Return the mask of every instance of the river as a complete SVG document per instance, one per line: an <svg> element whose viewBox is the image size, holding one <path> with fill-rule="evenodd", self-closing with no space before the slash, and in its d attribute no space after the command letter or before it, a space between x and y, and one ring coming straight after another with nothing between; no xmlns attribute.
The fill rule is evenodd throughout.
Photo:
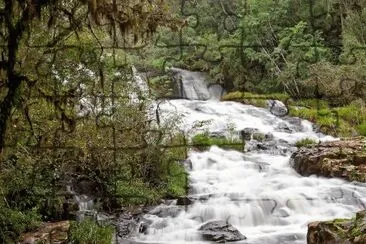
<svg viewBox="0 0 366 244"><path fill-rule="evenodd" d="M274 135L268 146L257 150L254 141L248 143L248 153L221 149L215 146L204 152L190 151L189 158L193 167L189 170L190 197L198 200L186 207L176 207L174 201L158 206L157 208L179 209L178 213L171 216L160 217L152 212L144 216L145 221L150 222L146 233L139 234L133 239L140 243L206 243L198 230L202 224L212 220L224 220L236 227L248 239L237 243L282 243L306 243L307 224L312 221L351 217L359 210L365 208L366 200L366 191L365 184L347 182L337 178L329 179L315 176L301 177L290 165L290 155L295 150L294 145L299 139L308 137L320 140L334 140L334 138L317 133L310 122L306 121L286 119L275 116L269 110L234 102L219 102L217 89L212 93L205 84L205 76L199 73L177 70L181 75L185 95L185 99L181 99L165 101L160 104L161 116L166 119L172 116L179 116L181 129L192 135L198 131L190 129L199 121L210 121L204 128L215 134L228 134L227 128L231 127L238 131L247 128L254 128L263 133Z"/></svg>

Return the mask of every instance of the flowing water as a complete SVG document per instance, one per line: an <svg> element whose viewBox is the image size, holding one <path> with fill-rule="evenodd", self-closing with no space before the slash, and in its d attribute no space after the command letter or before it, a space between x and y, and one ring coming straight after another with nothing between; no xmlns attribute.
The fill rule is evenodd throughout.
<svg viewBox="0 0 366 244"><path fill-rule="evenodd" d="M199 199L178 214L173 217L159 217L153 214L148 214L143 217L150 223L147 233L136 236L135 241L149 243L207 243L202 239L198 229L203 223L212 220L223 220L229 222L248 238L240 243L306 243L307 224L312 221L351 217L359 210L366 207L366 191L365 184L350 183L339 179L328 179L320 177L302 177L293 170L290 164L290 156L294 148L294 143L301 138L309 137L322 140L332 140L333 138L324 136L315 132L310 122L305 121L295 124L288 120L276 117L267 110L234 102L222 102L212 99L202 76L192 72L181 71L186 99L166 101L160 104L162 117L167 118L178 115L182 118L180 122L181 128L192 134L196 132L189 129L199 121L209 121L205 128L213 133L227 133L227 127L234 127L237 131L247 128L255 128L264 133L271 133L276 150L258 150L242 153L237 151L223 150L215 146L204 152L191 151L189 159L192 163L192 168L189 173L190 189L190 197ZM176 208L174 201L171 205L158 207Z"/></svg>

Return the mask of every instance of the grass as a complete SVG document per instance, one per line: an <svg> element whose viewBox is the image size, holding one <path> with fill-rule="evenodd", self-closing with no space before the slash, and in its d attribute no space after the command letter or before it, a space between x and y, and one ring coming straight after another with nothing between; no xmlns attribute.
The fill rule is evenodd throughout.
<svg viewBox="0 0 366 244"><path fill-rule="evenodd" d="M91 219L87 218L81 222L72 222L69 233L70 235L70 243L79 244L111 244L114 231L113 226L101 226Z"/></svg>
<svg viewBox="0 0 366 244"><path fill-rule="evenodd" d="M279 93L267 94L269 95L263 94L255 94L247 92L233 92L227 94L223 96L222 101L236 101L255 106L260 107L266 107L267 105L267 100L279 100L284 101L289 98L289 96L285 94Z"/></svg>
<svg viewBox="0 0 366 244"><path fill-rule="evenodd" d="M192 144L198 149L202 151L207 150L212 146L215 145L221 148L226 149L231 149L241 151L243 150L243 142L239 139L231 139L231 140L225 137L213 137L211 136L206 132L195 135L192 139Z"/></svg>
<svg viewBox="0 0 366 244"><path fill-rule="evenodd" d="M314 140L310 138L305 138L303 139L302 139L296 142L296 147L305 147L316 144L317 142Z"/></svg>
<svg viewBox="0 0 366 244"><path fill-rule="evenodd" d="M366 136L366 108L362 103L355 101L347 105L339 107L333 107L329 105L328 101L315 99L307 99L295 100L291 99L285 94L277 94L279 93L265 95L259 94L254 94L246 92L232 92L224 96L222 100L227 101L236 101L260 107L266 107L266 99L274 99L279 100L286 104L287 101L290 116L297 117L308 120L314 123L319 127L321 132L335 136L349 137L350 136L359 135Z"/></svg>

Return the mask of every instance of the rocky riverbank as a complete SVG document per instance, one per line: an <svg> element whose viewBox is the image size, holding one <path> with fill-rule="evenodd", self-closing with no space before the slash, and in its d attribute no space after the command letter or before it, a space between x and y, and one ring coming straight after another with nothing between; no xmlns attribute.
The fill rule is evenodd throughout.
<svg viewBox="0 0 366 244"><path fill-rule="evenodd" d="M318 243L326 244L337 243L362 244L366 243L366 209L357 213L355 218L349 219L338 219L330 221L318 222L313 222L308 225L307 242L309 244L320 244Z"/></svg>
<svg viewBox="0 0 366 244"><path fill-rule="evenodd" d="M291 156L291 163L295 170L300 174L304 176L315 175L327 177L335 177L342 178L349 181L353 181L366 182L366 138L362 137L352 138L342 139L338 141L325 142L309 147L305 147L301 148Z"/></svg>
<svg viewBox="0 0 366 244"><path fill-rule="evenodd" d="M366 138L360 137L348 138L337 141L325 142L310 146L301 148L291 156L291 164L298 173L304 176L315 175L327 177L333 177L342 178L349 181L353 181L366 182ZM329 221L313 222L308 225L307 242L309 244L353 243L357 244L366 243L366 209L357 213L355 218L349 219L337 219Z"/></svg>

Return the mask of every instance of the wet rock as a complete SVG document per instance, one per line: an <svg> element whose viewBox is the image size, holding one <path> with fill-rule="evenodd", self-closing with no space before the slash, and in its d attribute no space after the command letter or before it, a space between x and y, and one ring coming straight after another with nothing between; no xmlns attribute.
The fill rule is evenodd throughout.
<svg viewBox="0 0 366 244"><path fill-rule="evenodd" d="M156 222L151 225L151 228L158 229L162 229L168 226L168 221L167 219L163 219L161 220Z"/></svg>
<svg viewBox="0 0 366 244"><path fill-rule="evenodd" d="M292 117L286 116L281 119L283 119L287 121L291 126L288 128L294 131L302 131L303 129L302 123L302 119L297 117Z"/></svg>
<svg viewBox="0 0 366 244"><path fill-rule="evenodd" d="M272 141L274 138L273 134L269 133L265 134L266 133L259 132L259 130L255 128L246 128L241 131L240 132L240 133L242 140L246 141L255 140L261 142L268 141Z"/></svg>
<svg viewBox="0 0 366 244"><path fill-rule="evenodd" d="M281 123L277 126L276 130L281 132L292 133L293 133L293 131L289 126L289 125L285 123Z"/></svg>
<svg viewBox="0 0 366 244"><path fill-rule="evenodd" d="M229 224L224 221L211 221L201 226L199 229L201 231L203 238L209 241L213 241L219 243L238 241L246 239L247 238L236 229L236 228Z"/></svg>
<svg viewBox="0 0 366 244"><path fill-rule="evenodd" d="M187 160L184 160L181 162L184 167L189 170L192 170L193 166L192 161L189 159L185 159Z"/></svg>
<svg viewBox="0 0 366 244"><path fill-rule="evenodd" d="M124 213L119 216L115 223L117 234L119 237L126 238L130 236L134 233L138 226L138 218L134 217L131 213Z"/></svg>
<svg viewBox="0 0 366 244"><path fill-rule="evenodd" d="M259 132L259 130L255 128L246 128L242 130L241 129L240 135L241 133L241 138L244 140L250 140L252 139L252 135L257 132Z"/></svg>
<svg viewBox="0 0 366 244"><path fill-rule="evenodd" d="M357 213L356 218L350 219L338 219L330 221L320 222L313 222L308 225L307 242L308 244L329 243L329 244L336 243L353 243L357 244L366 243L366 210Z"/></svg>
<svg viewBox="0 0 366 244"><path fill-rule="evenodd" d="M159 206L149 212L150 214L155 215L162 218L169 217L176 217L181 213L182 209L176 206Z"/></svg>
<svg viewBox="0 0 366 244"><path fill-rule="evenodd" d="M68 233L70 226L70 222L68 221L60 221L62 222L48 223L44 223L37 231L28 233L22 235L20 243L23 244L34 244L38 243L51 244L59 244L68 243Z"/></svg>
<svg viewBox="0 0 366 244"><path fill-rule="evenodd" d="M253 140L246 143L245 149L247 152L258 151L266 151L266 153L269 153L275 155L287 155L287 153L291 150L293 149L289 148L288 147L288 143L286 142L281 142L276 140L268 141L264 141L260 142L256 140Z"/></svg>
<svg viewBox="0 0 366 244"><path fill-rule="evenodd" d="M81 195L95 196L99 195L100 191L100 185L93 180L92 180L84 176L80 176L77 180L74 186L75 190L75 192Z"/></svg>
<svg viewBox="0 0 366 244"><path fill-rule="evenodd" d="M147 232L148 228L151 223L150 224L146 222L141 222L139 226L139 233L147 234Z"/></svg>
<svg viewBox="0 0 366 244"><path fill-rule="evenodd" d="M267 107L273 115L278 116L284 116L288 114L288 110L286 106L283 102L276 100L268 100L267 103Z"/></svg>
<svg viewBox="0 0 366 244"><path fill-rule="evenodd" d="M175 204L184 206L191 205L193 202L193 200L188 197L180 197L177 199L177 203Z"/></svg>
<svg viewBox="0 0 366 244"><path fill-rule="evenodd" d="M365 150L366 140L362 137L345 139L339 141L327 142L321 143L315 147L302 148L291 155L291 164L298 173L304 176L308 176L313 174L326 177L337 177L352 181L366 182L366 152Z"/></svg>

